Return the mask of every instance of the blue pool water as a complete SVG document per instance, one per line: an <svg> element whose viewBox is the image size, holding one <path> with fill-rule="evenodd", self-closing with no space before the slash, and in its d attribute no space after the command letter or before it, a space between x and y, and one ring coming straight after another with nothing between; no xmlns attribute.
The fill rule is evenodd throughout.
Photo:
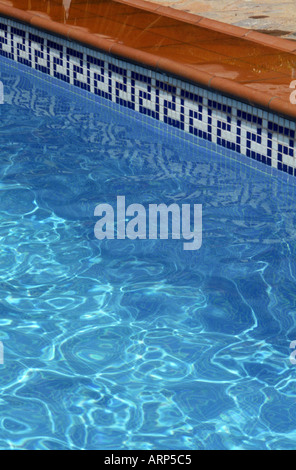
<svg viewBox="0 0 296 470"><path fill-rule="evenodd" d="M4 364L0 366L0 449L293 449L296 441L296 366L290 363L290 342L296 339L296 274L295 185L245 166L238 160L226 158L97 104L20 71L3 60L0 71L5 91L5 104L0 106L0 338L4 347ZM117 195L125 195L128 203L203 204L203 244L199 251L183 251L183 242L176 240L97 240L94 235L96 205L104 202L115 205Z"/></svg>

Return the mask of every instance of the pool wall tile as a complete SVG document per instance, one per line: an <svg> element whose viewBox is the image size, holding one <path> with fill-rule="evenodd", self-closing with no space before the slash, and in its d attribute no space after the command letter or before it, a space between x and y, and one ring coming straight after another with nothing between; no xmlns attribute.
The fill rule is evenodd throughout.
<svg viewBox="0 0 296 470"><path fill-rule="evenodd" d="M212 91L202 87L141 66L133 64L100 51L92 49L6 18L0 18L0 55L64 82L92 93L131 110L164 123L171 127L185 132L234 152L242 154L247 158L275 168L288 174L296 176L295 146L296 132L295 122Z"/></svg>

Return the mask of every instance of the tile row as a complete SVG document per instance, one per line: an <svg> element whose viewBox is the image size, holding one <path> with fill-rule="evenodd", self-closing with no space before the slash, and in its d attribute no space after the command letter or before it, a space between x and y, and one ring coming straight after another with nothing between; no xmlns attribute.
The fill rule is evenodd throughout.
<svg viewBox="0 0 296 470"><path fill-rule="evenodd" d="M294 121L282 118L275 114L251 106L206 89L119 59L37 30L9 19L0 18L0 55L74 86L118 104L133 111L150 117L192 135L211 142L264 164L296 176L296 127Z"/></svg>

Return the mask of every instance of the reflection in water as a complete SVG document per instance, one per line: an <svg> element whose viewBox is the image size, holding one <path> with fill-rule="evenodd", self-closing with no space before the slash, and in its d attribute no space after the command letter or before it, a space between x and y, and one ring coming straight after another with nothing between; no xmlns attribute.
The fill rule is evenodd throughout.
<svg viewBox="0 0 296 470"><path fill-rule="evenodd" d="M0 172L0 337L5 349L5 361L0 370L0 448L47 449L295 449L295 389L296 369L290 362L290 344L296 337L295 299L296 273L295 187L215 154L206 147L194 146L161 131L160 124L154 129L88 100L33 78L31 74L18 73L14 66L8 69L1 58L0 79L4 84L7 99L1 107ZM128 203L202 203L204 215L204 244L197 253L184 252L178 240L96 240L94 236L94 208L98 203L107 202L113 205L118 194L126 195Z"/></svg>

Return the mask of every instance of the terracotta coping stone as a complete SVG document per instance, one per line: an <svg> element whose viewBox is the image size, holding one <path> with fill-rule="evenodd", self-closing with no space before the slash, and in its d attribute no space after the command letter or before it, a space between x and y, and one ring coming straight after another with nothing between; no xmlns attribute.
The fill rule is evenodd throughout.
<svg viewBox="0 0 296 470"><path fill-rule="evenodd" d="M275 96L257 91L231 80L223 78L198 70L198 66L186 66L174 61L121 44L111 39L101 38L94 34L84 32L73 26L65 25L45 18L33 13L20 10L0 3L0 16L4 16L63 37L117 56L121 58L131 60L138 64L150 67L156 71L165 72L190 81L197 85L202 85L213 91L219 91L231 97L279 114L294 120L296 119L296 106ZM116 0L118 2L159 14L164 16L168 16L187 23L195 24L207 29L221 32L233 37L244 38L249 41L272 47L281 51L292 53L296 50L296 44L291 41L277 37L273 37L235 26L208 19L195 15L141 0Z"/></svg>

